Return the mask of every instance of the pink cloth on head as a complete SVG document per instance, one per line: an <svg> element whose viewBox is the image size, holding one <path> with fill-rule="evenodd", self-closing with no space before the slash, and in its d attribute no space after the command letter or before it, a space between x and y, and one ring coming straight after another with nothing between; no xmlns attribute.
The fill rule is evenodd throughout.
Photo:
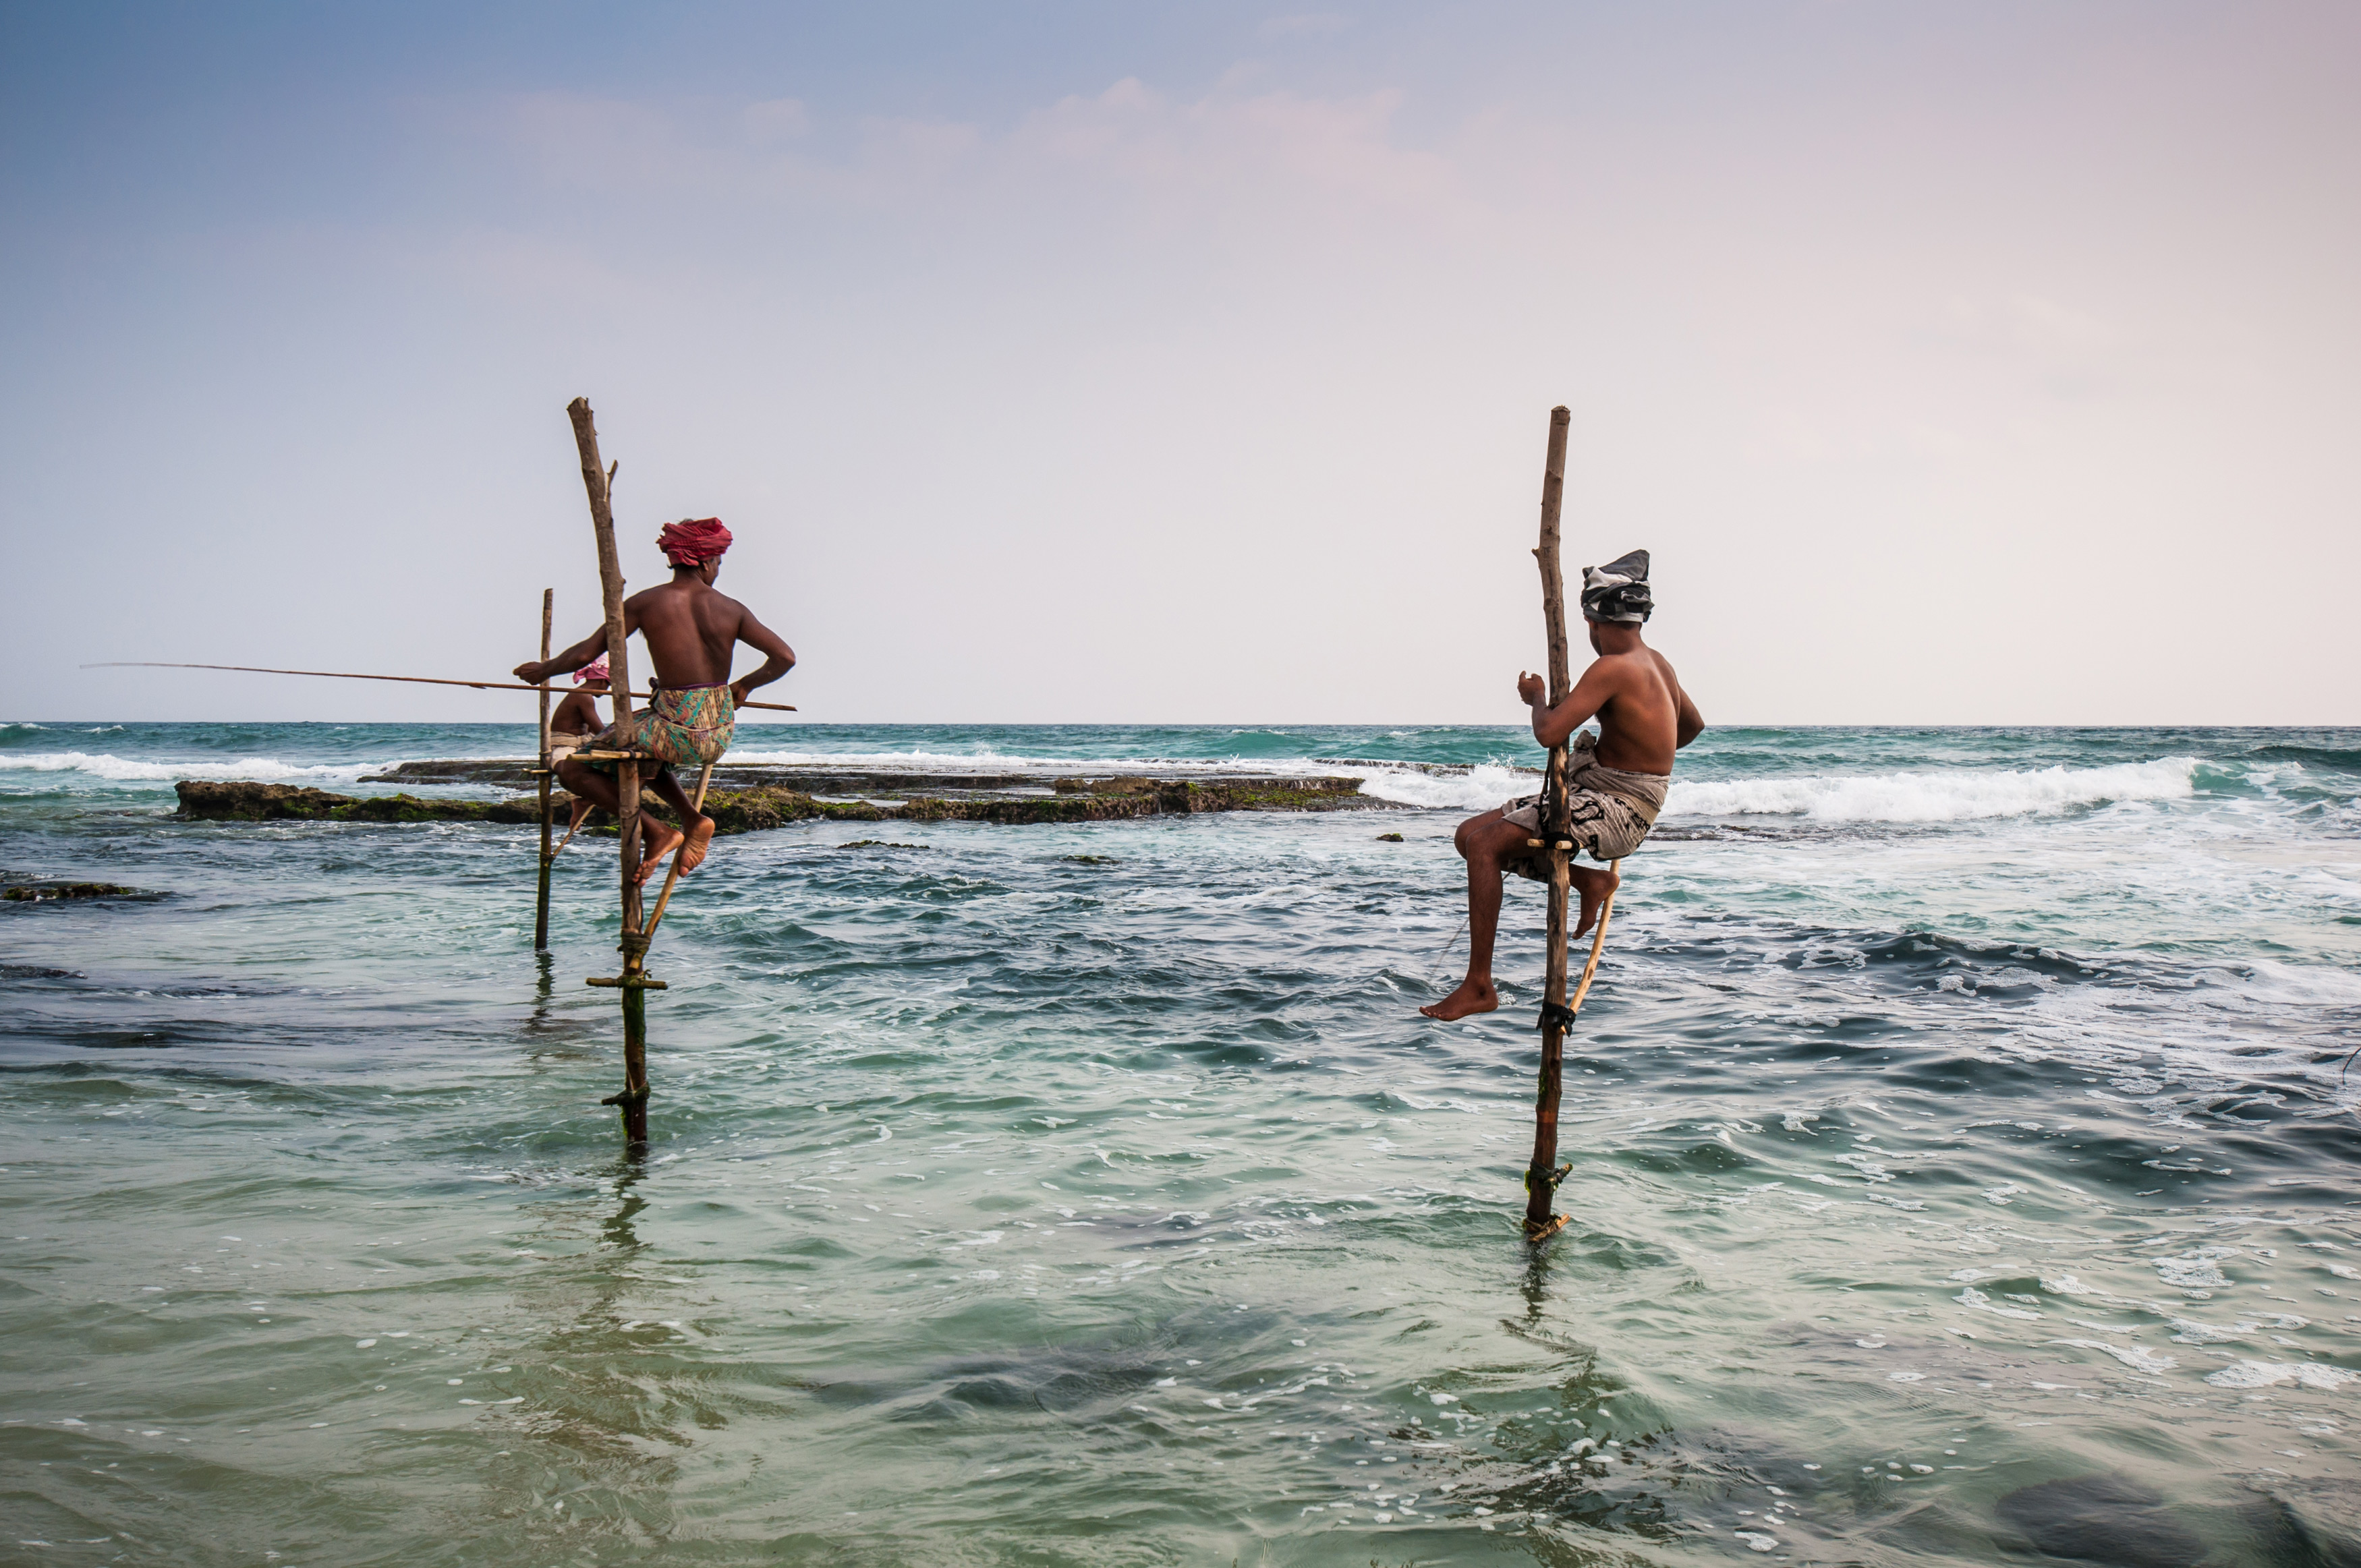
<svg viewBox="0 0 2361 1568"><path fill-rule="evenodd" d="M609 681L611 677L607 659L603 655L576 672L575 678L577 684L585 684L595 681Z"/></svg>
<svg viewBox="0 0 2361 1568"><path fill-rule="evenodd" d="M732 543L731 532L716 517L665 524L656 543L674 566L697 566L721 555Z"/></svg>

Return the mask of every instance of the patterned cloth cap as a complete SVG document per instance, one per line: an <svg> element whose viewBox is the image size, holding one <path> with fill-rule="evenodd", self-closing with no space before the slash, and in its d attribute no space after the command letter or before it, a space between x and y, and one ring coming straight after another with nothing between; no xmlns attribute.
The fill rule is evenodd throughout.
<svg viewBox="0 0 2361 1568"><path fill-rule="evenodd" d="M1654 608L1648 580L1651 556L1645 549L1632 551L1607 565L1586 567L1580 602L1584 616L1592 620L1638 623L1647 621Z"/></svg>

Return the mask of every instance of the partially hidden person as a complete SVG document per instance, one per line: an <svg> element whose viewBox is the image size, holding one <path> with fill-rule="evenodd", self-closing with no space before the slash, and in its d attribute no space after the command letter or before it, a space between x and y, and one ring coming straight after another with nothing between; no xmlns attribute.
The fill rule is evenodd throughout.
<svg viewBox="0 0 2361 1568"><path fill-rule="evenodd" d="M704 765L723 756L734 733L735 710L752 690L779 679L796 663L793 650L743 605L713 588L722 556L734 539L717 517L667 523L656 542L672 566L671 581L631 597L622 604L624 634L641 633L655 672L651 702L624 727L608 724L581 751L639 750L661 761L651 784L680 818L678 829L642 811L639 816L643 847L637 877L644 883L665 856L678 850L681 873L693 872L707 856L716 824L695 807L673 770L675 765ZM558 777L576 796L615 814L620 808L615 761L568 756L555 764ZM588 636L546 662L520 663L513 673L525 684L541 685L549 675L580 670L609 652L604 623ZM741 641L765 655L759 668L732 683L729 674L735 646Z"/></svg>
<svg viewBox="0 0 2361 1568"><path fill-rule="evenodd" d="M1517 694L1532 711L1532 731L1542 747L1553 748L1575 737L1568 761L1567 800L1573 851L1607 863L1631 855L1647 837L1665 802L1675 753L1703 732L1706 725L1666 657L1645 643L1641 628L1653 612L1649 552L1638 549L1602 567L1586 567L1580 601L1596 658L1563 701L1548 707L1543 678L1521 672ZM1447 998L1419 1010L1427 1016L1447 1022L1496 1009L1499 1003L1491 971L1505 870L1544 882L1549 875L1546 852L1532 847L1543 835L1541 795L1519 797L1462 823L1454 840L1468 872L1469 958L1465 980ZM1576 938L1587 932L1620 879L1613 868L1570 867L1570 881L1581 902ZM1596 717L1599 730L1575 732Z"/></svg>
<svg viewBox="0 0 2361 1568"><path fill-rule="evenodd" d="M610 671L603 655L573 674L578 688L563 698L551 718L551 754L554 764L592 742L603 727L595 699L610 692ZM592 808L590 801L579 795L572 795L572 816L565 838L556 848L561 850L571 840Z"/></svg>

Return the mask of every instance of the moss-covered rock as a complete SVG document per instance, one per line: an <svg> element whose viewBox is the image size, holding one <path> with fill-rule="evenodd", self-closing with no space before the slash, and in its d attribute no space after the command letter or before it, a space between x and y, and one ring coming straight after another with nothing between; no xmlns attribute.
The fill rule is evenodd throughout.
<svg viewBox="0 0 2361 1568"><path fill-rule="evenodd" d="M1014 825L1119 820L1159 815L1247 810L1335 810L1379 805L1335 785L1353 781L1275 779L1217 783L1122 779L1104 782L1122 788L1095 792L1064 791L1049 795L942 797L918 796L893 806L821 799L794 790L772 786L711 791L705 805L720 835L759 831L818 818L855 821L968 821ZM281 784L185 781L177 784L182 818L192 820L310 820L395 823L471 821L522 826L538 822L538 805L533 797L495 801L422 798L406 794L357 797ZM571 796L555 795L555 809L561 823L570 813ZM592 830L612 827L611 817L600 810L587 824ZM670 818L653 794L643 792L642 806Z"/></svg>
<svg viewBox="0 0 2361 1568"><path fill-rule="evenodd" d="M112 883L49 882L0 887L0 900L23 903L95 898L145 897L138 889Z"/></svg>
<svg viewBox="0 0 2361 1568"><path fill-rule="evenodd" d="M537 804L529 800L498 801L428 800L403 794L357 798L312 788L247 782L181 781L176 784L182 817L200 820L332 820L379 822L483 821L505 824L525 824L538 821Z"/></svg>

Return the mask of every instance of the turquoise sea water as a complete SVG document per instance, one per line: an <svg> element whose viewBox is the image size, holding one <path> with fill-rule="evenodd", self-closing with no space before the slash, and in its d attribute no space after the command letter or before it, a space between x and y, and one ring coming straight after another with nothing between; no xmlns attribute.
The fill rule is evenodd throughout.
<svg viewBox="0 0 2361 1568"><path fill-rule="evenodd" d="M0 1050L12 1131L0 1157L0 1561L49 1563L1981 1563L2021 1561L2076 1521L2121 1563L2318 1563L2355 1521L2361 1278L2351 1051L2361 1043L2361 731L1718 729L1686 754L1658 836L1628 866L1599 984L1567 1049L1565 1234L1533 1255L1518 1240L1540 967L1540 890L1511 882L1498 1014L1442 1027L1413 1014L1456 978L1457 817L1529 786L1530 739L1508 729L749 728L740 757L964 759L998 772L1159 759L1359 773L1400 812L1197 817L1071 827L824 823L724 840L675 901L651 961L652 1150L628 1162L600 1097L620 1086L613 973L611 848L561 861L551 955L531 952L532 833L500 827L172 823L173 779L255 778L342 787L389 761L528 751L525 728L49 723L0 727L0 874L128 883L138 899L0 906Z"/></svg>

